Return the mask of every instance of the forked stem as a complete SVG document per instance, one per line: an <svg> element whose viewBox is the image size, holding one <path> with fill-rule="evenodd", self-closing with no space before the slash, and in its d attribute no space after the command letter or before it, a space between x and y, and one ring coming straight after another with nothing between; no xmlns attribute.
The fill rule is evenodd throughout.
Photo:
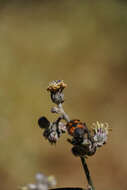
<svg viewBox="0 0 127 190"><path fill-rule="evenodd" d="M84 157L80 157L81 159L82 165L87 179L88 183L91 188L91 190L95 190L95 189L93 185L92 181L88 167Z"/></svg>
<svg viewBox="0 0 127 190"><path fill-rule="evenodd" d="M59 114L60 112L61 114L62 115L64 120L67 122L71 121L70 120L69 117L65 112L61 103L57 105L59 110Z"/></svg>

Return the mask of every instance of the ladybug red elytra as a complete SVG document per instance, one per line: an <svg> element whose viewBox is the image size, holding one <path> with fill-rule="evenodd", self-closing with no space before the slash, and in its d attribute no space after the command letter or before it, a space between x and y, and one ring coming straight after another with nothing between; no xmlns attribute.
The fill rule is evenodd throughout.
<svg viewBox="0 0 127 190"><path fill-rule="evenodd" d="M83 123L79 120L78 119L74 119L74 120L69 121L66 126L67 126L68 133L72 136L75 136L73 135L77 132L75 131L79 131L76 129L82 129L85 135L85 133L88 133L88 129L85 123Z"/></svg>

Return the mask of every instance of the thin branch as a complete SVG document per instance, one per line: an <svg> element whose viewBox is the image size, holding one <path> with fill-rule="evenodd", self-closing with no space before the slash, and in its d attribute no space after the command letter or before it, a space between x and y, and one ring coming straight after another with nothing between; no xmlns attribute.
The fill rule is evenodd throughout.
<svg viewBox="0 0 127 190"><path fill-rule="evenodd" d="M89 186L90 184L91 190L95 190L94 186L93 185L92 181L89 170L84 157L80 157L81 159L82 165L87 179Z"/></svg>

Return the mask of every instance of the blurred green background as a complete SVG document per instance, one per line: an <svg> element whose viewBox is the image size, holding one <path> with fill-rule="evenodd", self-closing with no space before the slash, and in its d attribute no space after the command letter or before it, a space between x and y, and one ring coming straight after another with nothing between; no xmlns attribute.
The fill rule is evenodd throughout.
<svg viewBox="0 0 127 190"><path fill-rule="evenodd" d="M67 136L65 135L60 139L56 146L51 146L42 136L42 132L37 125L37 121L40 116L45 115L51 120L56 118L49 112L53 104L46 89L49 82L56 79L62 79L69 85L65 90L65 100L64 108L71 118L79 118L90 126L94 122L98 120L104 122L108 122L113 129L107 145L98 151L96 155L88 159L88 163L95 186L97 190L127 190L127 123L127 77L127 1L102 0L92 1L61 0L31 1L26 0L8 1L0 1L0 107L0 147L1 151L0 162L0 190L15 190L18 186L34 181L34 175L38 172L42 172L46 175L55 175L57 182L57 187L69 186L76 186L83 187L87 185L79 158L75 158L71 153L71 146L66 141Z"/></svg>

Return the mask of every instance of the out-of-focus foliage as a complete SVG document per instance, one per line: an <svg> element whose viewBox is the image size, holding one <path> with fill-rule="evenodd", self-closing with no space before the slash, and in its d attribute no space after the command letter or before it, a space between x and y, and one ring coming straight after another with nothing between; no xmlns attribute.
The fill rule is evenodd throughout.
<svg viewBox="0 0 127 190"><path fill-rule="evenodd" d="M88 162L96 189L111 190L109 189L125 190L127 186L126 175L127 177L127 154L126 150L127 146L127 142L126 137L127 129L126 125L127 121L126 113L127 113L127 47L127 6L126 1L79 1L74 0L64 1L23 1L0 1L0 108L0 147L1 151L0 162L0 190L16 189L20 185L32 181L35 173L40 172L50 175L55 175L59 187L66 186L84 186L84 176L79 159L74 157L70 152L71 146L67 143L63 137L56 146L52 146L42 137L41 132L37 125L37 120L42 114L52 119L55 118L49 112L51 105L50 99L46 89L48 82L57 79L62 79L69 84L65 90L65 102L64 107L66 111L72 119L79 118L90 126L93 122L98 121L108 122L113 129L113 131L109 141L105 148L100 150L97 155L89 159Z"/></svg>

